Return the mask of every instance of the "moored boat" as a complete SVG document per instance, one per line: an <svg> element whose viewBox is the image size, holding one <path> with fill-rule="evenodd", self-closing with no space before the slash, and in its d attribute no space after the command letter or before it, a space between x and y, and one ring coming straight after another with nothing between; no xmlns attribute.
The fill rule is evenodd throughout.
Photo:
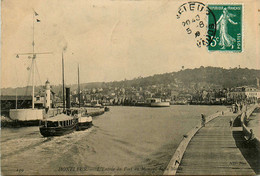
<svg viewBox="0 0 260 176"><path fill-rule="evenodd" d="M40 131L41 135L42 135L45 137L56 136L60 136L71 133L76 129L77 121L74 117L66 115L67 114L60 114L54 117L45 119L41 122Z"/></svg>
<svg viewBox="0 0 260 176"><path fill-rule="evenodd" d="M97 100L97 103L92 106L94 107L102 107L102 106Z"/></svg>
<svg viewBox="0 0 260 176"><path fill-rule="evenodd" d="M149 103L151 107L170 107L170 102L166 101L162 101L161 98L149 98L148 100L147 98L147 103Z"/></svg>
<svg viewBox="0 0 260 176"><path fill-rule="evenodd" d="M168 102L153 102L155 103L151 103L151 107L170 107L170 103Z"/></svg>
<svg viewBox="0 0 260 176"><path fill-rule="evenodd" d="M105 110L105 107L87 107L87 114L93 117L98 116L104 114Z"/></svg>

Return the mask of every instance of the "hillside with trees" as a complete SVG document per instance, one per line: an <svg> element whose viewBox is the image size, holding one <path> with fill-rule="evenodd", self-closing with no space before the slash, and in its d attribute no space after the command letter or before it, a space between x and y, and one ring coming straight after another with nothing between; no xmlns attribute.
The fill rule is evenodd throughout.
<svg viewBox="0 0 260 176"><path fill-rule="evenodd" d="M218 67L205 67L201 66L200 68L190 69L181 70L177 72L166 73L162 74L157 74L152 76L144 77L139 77L131 80L127 80L110 82L104 83L106 82L85 83L81 84L81 89L103 88L112 87L147 87L157 85L166 86L171 87L178 91L188 89L198 90L207 89L230 88L241 86L251 86L256 87L256 78L260 78L260 70L251 69L245 68L236 68L226 69ZM23 87L17 89L17 95L30 95L31 91L31 87ZM1 91L1 95L15 95L15 88L2 88ZM62 85L55 85L57 86L52 86L52 90L58 95L62 92ZM71 88L72 91L77 89L77 85L76 84L72 85L65 85ZM35 92L43 91L43 86L37 86Z"/></svg>

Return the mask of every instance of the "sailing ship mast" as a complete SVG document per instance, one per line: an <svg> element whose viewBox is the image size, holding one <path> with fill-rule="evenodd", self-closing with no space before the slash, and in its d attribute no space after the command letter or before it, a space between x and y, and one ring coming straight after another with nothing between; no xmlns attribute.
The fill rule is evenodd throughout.
<svg viewBox="0 0 260 176"><path fill-rule="evenodd" d="M16 88L16 106L15 106L17 110L18 105L17 92L17 86Z"/></svg>
<svg viewBox="0 0 260 176"><path fill-rule="evenodd" d="M79 109L80 107L80 83L79 70L79 63L78 65L78 95L79 105Z"/></svg>
<svg viewBox="0 0 260 176"><path fill-rule="evenodd" d="M33 69L32 67L32 109L34 109L34 94L35 90L33 89L35 89L34 85L35 77L35 61L36 55L34 53L34 45L35 47L34 38L34 28L35 14L33 14L33 43L32 41L33 50L32 65Z"/></svg>
<svg viewBox="0 0 260 176"><path fill-rule="evenodd" d="M63 51L62 54L62 78L63 92L63 112L65 112L65 89L64 76L64 62Z"/></svg>
<svg viewBox="0 0 260 176"><path fill-rule="evenodd" d="M52 54L52 52L46 52L36 53L35 50L35 41L34 32L35 20L35 16L39 16L38 15L34 10L33 13L33 35L32 48L33 46L32 51L32 53L17 53L16 58L19 58L19 55L29 55L28 58L31 59L32 59L32 108L33 110L35 106L34 102L35 86L35 68L36 60L36 56L40 54ZM38 23L39 21L40 23L40 20L36 19Z"/></svg>

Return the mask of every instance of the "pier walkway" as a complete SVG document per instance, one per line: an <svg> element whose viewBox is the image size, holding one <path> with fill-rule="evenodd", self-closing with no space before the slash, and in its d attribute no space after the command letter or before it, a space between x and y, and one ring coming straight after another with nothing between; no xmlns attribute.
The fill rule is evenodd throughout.
<svg viewBox="0 0 260 176"><path fill-rule="evenodd" d="M220 116L212 120L199 130L191 140L187 147L176 173L178 175L256 175L257 170L258 168L259 160L257 157L258 153L255 153L254 148L246 145L244 140L242 136L242 127L236 127L230 128L229 122L231 118L235 119L238 114L234 114L228 111L224 116Z"/></svg>

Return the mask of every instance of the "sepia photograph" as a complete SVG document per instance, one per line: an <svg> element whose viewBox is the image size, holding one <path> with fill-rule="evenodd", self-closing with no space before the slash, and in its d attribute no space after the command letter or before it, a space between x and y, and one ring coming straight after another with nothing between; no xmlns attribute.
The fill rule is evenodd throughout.
<svg viewBox="0 0 260 176"><path fill-rule="evenodd" d="M260 175L260 17L260 0L205 0L197 1L175 0L34 0L1 0L1 110L1 132L0 145L1 175L180 175Z"/></svg>

